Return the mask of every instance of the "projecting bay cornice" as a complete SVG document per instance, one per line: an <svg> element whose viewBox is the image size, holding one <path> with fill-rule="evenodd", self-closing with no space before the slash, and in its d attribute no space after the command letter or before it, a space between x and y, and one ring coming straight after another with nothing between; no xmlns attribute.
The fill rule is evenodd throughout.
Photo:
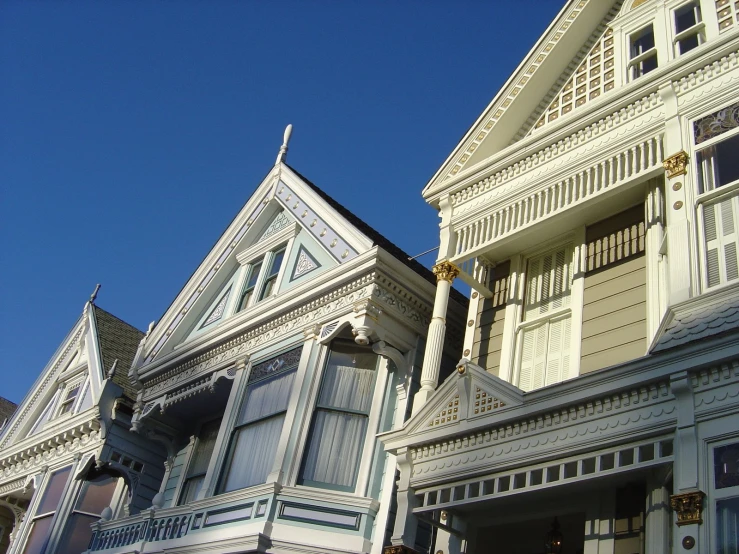
<svg viewBox="0 0 739 554"><path fill-rule="evenodd" d="M336 284L290 309L271 314L269 318L249 318L247 324L228 331L221 329L220 342L184 352L176 359L161 364L159 373L145 375L142 379L142 401L148 403L165 395L174 393L182 387L247 358L259 347L283 339L288 335L300 333L306 329L322 325L353 312L356 302L371 301L387 316L400 320L402 324L420 334L427 329L431 313L431 305L396 280L389 278L382 270L373 269L357 275L351 280ZM429 283L419 281L416 285L432 287Z"/></svg>
<svg viewBox="0 0 739 554"><path fill-rule="evenodd" d="M61 424L32 436L3 451L0 460L0 478L6 479L19 473L27 472L34 468L46 465L54 460L68 453L72 453L91 445L95 445L101 438L100 411L96 408L81 413Z"/></svg>
<svg viewBox="0 0 739 554"><path fill-rule="evenodd" d="M662 110L657 90L662 86L673 84L680 103L681 97L692 94L708 80L724 76L736 68L739 63L737 40L739 33L732 31L712 41L712 48L689 53L631 83L602 96L579 109L576 116L563 117L547 125L547 134L535 134L513 143L490 157L446 180L441 184L429 188L424 195L427 202L437 207L440 199L448 194L456 198L455 204L463 200L461 196L470 196L472 189L461 195L466 189L478 188L483 180L493 178L495 183L503 182L512 176L516 176L556 155L560 155L576 148L585 141L641 117L645 109L653 109L654 100Z"/></svg>
<svg viewBox="0 0 739 554"><path fill-rule="evenodd" d="M739 409L739 360L736 348L736 333L705 341L596 372L546 388L522 394L522 403L507 401L480 414L476 411L482 390L501 399L490 387L491 378L481 369L469 364L464 374L454 374L438 389L425 408L406 423L403 429L380 435L385 448L392 453L407 449L413 462L416 483L437 482L478 471L542 459L577 449L598 448L644 436L672 433L677 422L676 399L672 391L671 378L685 373L693 390L696 418L709 417L717 411ZM439 414L450 406L459 407L456 416L439 422ZM470 385L459 386L466 379Z"/></svg>

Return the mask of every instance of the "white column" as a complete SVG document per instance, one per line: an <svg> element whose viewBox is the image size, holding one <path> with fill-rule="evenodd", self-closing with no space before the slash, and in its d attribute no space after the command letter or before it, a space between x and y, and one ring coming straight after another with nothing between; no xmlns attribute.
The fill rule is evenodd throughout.
<svg viewBox="0 0 739 554"><path fill-rule="evenodd" d="M445 554L465 554L467 551L467 542L464 537L466 529L466 522L462 519L447 512L443 511L441 515L442 523L459 532L454 533L438 527L435 544L432 550L434 552L442 551Z"/></svg>
<svg viewBox="0 0 739 554"><path fill-rule="evenodd" d="M670 551L670 535L671 513L669 509L669 493L664 484L664 477L663 472L656 472L647 479L647 491L645 533L645 554L661 554Z"/></svg>
<svg viewBox="0 0 739 554"><path fill-rule="evenodd" d="M433 267L433 271L437 278L437 287L432 318L429 326L420 382L421 387L414 397L413 410L414 415L423 407L436 388L438 379L444 344L446 324L446 316L450 289L454 279L459 273L459 268L451 262L445 261L437 264Z"/></svg>

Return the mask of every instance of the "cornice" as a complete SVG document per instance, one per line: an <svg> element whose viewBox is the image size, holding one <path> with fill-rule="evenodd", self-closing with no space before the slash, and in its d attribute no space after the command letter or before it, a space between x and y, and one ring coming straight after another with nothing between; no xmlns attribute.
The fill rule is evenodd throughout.
<svg viewBox="0 0 739 554"><path fill-rule="evenodd" d="M518 175L533 160L552 155L554 146L559 155L563 145L569 146L568 150L581 142L575 140L587 131L591 133L597 128L607 131L614 126L624 123L643 111L640 104L656 95L660 85L667 82L675 84L678 95L683 95L709 78L714 78L733 68L735 63L737 31L721 36L711 42L713 48L689 54L674 60L670 64L651 73L642 78L603 95L597 100L582 107L576 117L565 116L552 123L547 133L536 133L512 144L489 158L445 181L445 186L423 191L427 203L436 204L441 195L447 194L456 195L475 186L479 187L482 181L496 175ZM600 123L607 123L606 128L602 129Z"/></svg>
<svg viewBox="0 0 739 554"><path fill-rule="evenodd" d="M150 379L142 378L144 388L142 400L147 402L172 391L186 382L191 382L248 354L252 354L255 348L284 337L290 333L299 331L311 325L321 324L345 312L351 312L356 301L371 297L417 332L423 332L429 324L431 307L409 291L378 271L370 271L360 277L294 309L277 316L263 324L254 326L222 343L183 362L172 365Z"/></svg>
<svg viewBox="0 0 739 554"><path fill-rule="evenodd" d="M100 424L95 414L88 413L84 419L74 421L74 425L42 438L31 445L26 445L4 452L0 461L0 476L7 479L18 474L28 473L35 468L50 464L56 459L102 443Z"/></svg>
<svg viewBox="0 0 739 554"><path fill-rule="evenodd" d="M86 329L86 325L80 325L79 327L67 344L63 351L58 357L52 368L46 371L46 374L41 384L37 385L32 396L24 401L22 412L14 414L12 426L6 432L0 444L0 448L5 449L18 430L21 424L25 422L31 408L35 406L37 400L45 391L49 384L56 381L55 375L57 370L66 359L70 351L77 347L78 340Z"/></svg>

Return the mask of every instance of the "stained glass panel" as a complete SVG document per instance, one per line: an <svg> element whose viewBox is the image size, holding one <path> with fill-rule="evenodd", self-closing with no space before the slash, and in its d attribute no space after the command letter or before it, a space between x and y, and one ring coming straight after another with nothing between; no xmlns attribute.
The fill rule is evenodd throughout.
<svg viewBox="0 0 739 554"><path fill-rule="evenodd" d="M739 102L736 103L695 121L694 124L694 130L695 144L699 144L733 129L739 127Z"/></svg>

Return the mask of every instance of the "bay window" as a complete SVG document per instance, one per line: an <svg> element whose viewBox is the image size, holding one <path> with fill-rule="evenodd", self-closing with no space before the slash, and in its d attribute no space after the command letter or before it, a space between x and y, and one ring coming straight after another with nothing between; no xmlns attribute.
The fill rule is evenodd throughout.
<svg viewBox="0 0 739 554"><path fill-rule="evenodd" d="M532 258L528 261L526 271L526 289L524 297L522 320L517 329L518 355L517 374L514 382L521 390L528 391L559 382L569 377L570 364L571 320L570 300L572 281L572 246L564 246Z"/></svg>
<svg viewBox="0 0 739 554"><path fill-rule="evenodd" d="M110 506L114 498L122 496L120 490L123 486L123 478L102 472L95 472L87 477L83 483L71 514L66 523L66 527L60 543L55 550L55 554L77 554L87 549L91 536L91 524L99 520L103 510Z"/></svg>
<svg viewBox="0 0 739 554"><path fill-rule="evenodd" d="M194 446L192 455L189 461L179 502L180 505L186 504L195 500L203 485L207 470L216 442L220 426L221 420L220 419L203 424L197 438Z"/></svg>
<svg viewBox="0 0 739 554"><path fill-rule="evenodd" d="M739 442L734 442L713 448L713 495L715 499L715 538L716 542L714 551L722 553L739 553Z"/></svg>
<svg viewBox="0 0 739 554"><path fill-rule="evenodd" d="M24 547L23 554L41 554L44 550L50 534L53 521L71 473L71 467L66 467L51 473L40 501L37 506L31 522L30 530Z"/></svg>
<svg viewBox="0 0 739 554"><path fill-rule="evenodd" d="M357 345L352 341L338 339L333 342L324 371L301 469L299 484L330 488L350 492L354 492L367 429L377 371L378 357L370 348Z"/></svg>
<svg viewBox="0 0 739 554"><path fill-rule="evenodd" d="M278 445L302 348L296 348L252 367L247 386L230 439L226 463L223 469L218 489L219 494L264 483L273 466Z"/></svg>
<svg viewBox="0 0 739 554"><path fill-rule="evenodd" d="M697 171L699 226L702 232L701 243L703 250L703 272L704 288L710 288L731 282L739 278L738 252L739 248L739 234L736 229L739 222L739 158L735 155L739 148L739 102L695 121L693 129L696 148L695 158Z"/></svg>

